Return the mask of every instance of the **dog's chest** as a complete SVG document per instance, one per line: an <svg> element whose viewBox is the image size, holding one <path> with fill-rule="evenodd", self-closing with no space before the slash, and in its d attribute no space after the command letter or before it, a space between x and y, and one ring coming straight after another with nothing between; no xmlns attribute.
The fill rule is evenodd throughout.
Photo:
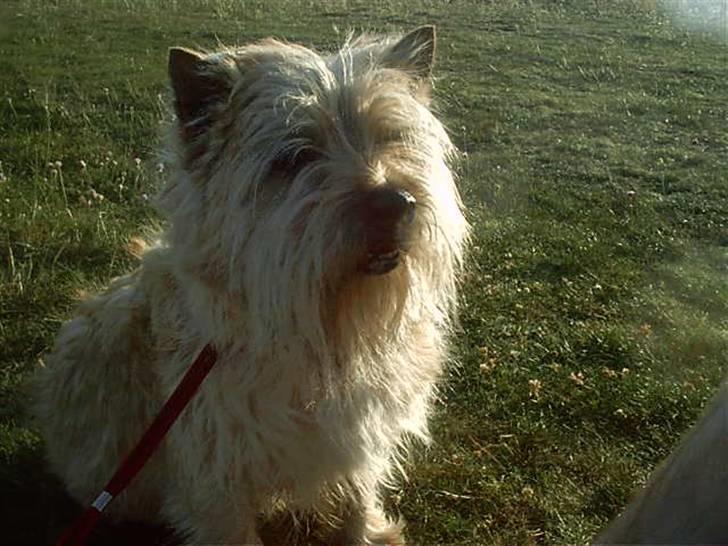
<svg viewBox="0 0 728 546"><path fill-rule="evenodd" d="M376 387L362 379L325 389L314 374L299 374L294 371L277 375L268 370L249 373L227 366L210 377L195 410L201 413L195 421L208 424L207 435L213 434L217 459L229 461L228 468L239 470L243 467L255 470L255 479L266 480L265 487L314 488L316 483L329 483L356 472L373 457L380 457L398 442L401 431L398 423L403 420L402 410L390 391ZM203 433L200 427L195 433Z"/></svg>

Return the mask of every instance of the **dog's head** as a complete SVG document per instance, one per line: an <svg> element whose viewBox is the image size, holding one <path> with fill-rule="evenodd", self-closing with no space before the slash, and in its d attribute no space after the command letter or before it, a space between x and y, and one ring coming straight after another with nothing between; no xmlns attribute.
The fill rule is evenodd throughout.
<svg viewBox="0 0 728 546"><path fill-rule="evenodd" d="M429 109L431 70L435 46L434 27L422 27L402 37L360 37L349 41L335 54L323 55L305 47L272 40L205 55L185 49L171 49L169 67L177 117L171 150L172 178L161 196L161 204L172 220L171 243L185 249L186 267L207 284L232 296L240 294L265 331L285 329L285 320L298 331L331 319L372 321L375 317L388 324L401 318L405 301L426 298L415 306L433 307L438 315L445 316L454 296L453 278L460 262L467 226L448 164L454 151L445 131Z"/></svg>

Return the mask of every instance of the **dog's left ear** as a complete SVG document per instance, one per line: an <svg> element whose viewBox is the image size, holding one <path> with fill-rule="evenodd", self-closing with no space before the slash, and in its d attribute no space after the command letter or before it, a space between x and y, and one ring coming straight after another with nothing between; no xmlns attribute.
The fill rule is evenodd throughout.
<svg viewBox="0 0 728 546"><path fill-rule="evenodd" d="M393 45L385 54L384 60L386 64L399 68L411 73L421 79L429 79L432 74L436 43L436 31L434 26L429 25L418 28L408 33Z"/></svg>
<svg viewBox="0 0 728 546"><path fill-rule="evenodd" d="M214 105L224 102L228 98L232 87L232 83L224 67L207 56L186 48L171 48L169 52L169 75L175 98L175 109L185 139L189 142L206 130L212 121L209 117L210 110Z"/></svg>

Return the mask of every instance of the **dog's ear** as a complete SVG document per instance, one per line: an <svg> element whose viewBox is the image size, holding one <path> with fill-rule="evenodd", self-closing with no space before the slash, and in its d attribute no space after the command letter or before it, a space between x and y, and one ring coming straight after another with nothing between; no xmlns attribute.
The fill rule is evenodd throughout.
<svg viewBox="0 0 728 546"><path fill-rule="evenodd" d="M184 48L171 48L169 52L169 61L168 65L169 75L175 98L175 110L180 123L183 134L188 142L198 136L205 131L211 122L209 115L210 108L227 100L232 87L232 83L226 71L213 60L195 51Z"/></svg>
<svg viewBox="0 0 728 546"><path fill-rule="evenodd" d="M403 69L422 79L427 79L431 77L434 60L436 40L435 26L427 25L418 28L408 33L393 45L385 54L385 64Z"/></svg>

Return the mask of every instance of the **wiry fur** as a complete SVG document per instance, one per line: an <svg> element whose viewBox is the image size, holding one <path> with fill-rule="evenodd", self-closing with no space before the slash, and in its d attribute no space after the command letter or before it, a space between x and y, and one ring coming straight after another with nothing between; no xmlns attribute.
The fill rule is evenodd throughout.
<svg viewBox="0 0 728 546"><path fill-rule="evenodd" d="M431 28L402 37L362 37L328 57L301 46L272 40L198 57L203 98L198 109L188 109L185 82L176 82L178 117L166 145L171 176L158 201L170 225L159 241L143 254L141 267L82 305L79 314L64 326L38 380L36 412L47 444L50 463L75 498L86 505L96 495L205 344L211 341L219 354L218 362L161 447L128 491L109 507L118 517L167 521L195 542L257 543L258 518L286 511L316 526L310 533L331 544L401 543L400 526L384 519L378 498L410 436L427 440L427 417L441 370L467 228L448 163L454 151L445 131L428 108L429 58L434 42ZM356 207L363 194L382 186L408 191L417 201L415 220L407 230L406 257L388 274L366 275L357 268L368 250L369 226ZM283 525L294 537L307 525Z"/></svg>

